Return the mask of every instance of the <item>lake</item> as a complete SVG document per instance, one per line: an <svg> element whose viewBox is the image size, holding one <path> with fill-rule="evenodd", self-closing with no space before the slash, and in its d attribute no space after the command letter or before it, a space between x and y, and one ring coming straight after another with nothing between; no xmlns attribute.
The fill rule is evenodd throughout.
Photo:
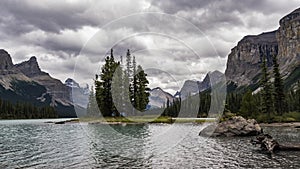
<svg viewBox="0 0 300 169"><path fill-rule="evenodd" d="M259 147L253 146L250 142L251 138L247 137L231 138L207 138L198 136L199 131L206 125L192 124L149 124L141 125L126 124L113 125L78 123L55 124L43 123L50 120L2 120L0 123L0 168L227 168L300 168L300 152L281 152L272 156L260 151ZM300 141L300 130L295 128L281 127L265 127L264 131L269 133L281 142L286 142L295 143Z"/></svg>

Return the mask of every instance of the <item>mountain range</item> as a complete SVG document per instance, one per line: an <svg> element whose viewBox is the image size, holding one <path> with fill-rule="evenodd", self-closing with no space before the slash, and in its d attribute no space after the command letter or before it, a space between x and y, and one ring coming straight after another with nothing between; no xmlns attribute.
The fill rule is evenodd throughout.
<svg viewBox="0 0 300 169"><path fill-rule="evenodd" d="M68 78L66 84L64 84L59 80L52 77L47 73L42 71L39 66L37 60L35 56L32 57L27 61L17 64L13 64L12 59L8 52L0 48L0 96L4 99L12 102L16 102L20 101L24 102L28 102L38 106L53 106L58 113L59 117L76 117L75 107L78 110L83 110L83 105L88 103L87 102L88 95L85 88L81 88L79 85L75 87L69 85L70 78L69 80ZM81 95L81 104L74 104L72 94L75 93L77 98Z"/></svg>
<svg viewBox="0 0 300 169"><path fill-rule="evenodd" d="M272 61L272 55L277 55L280 70L284 83L285 89L291 89L297 84L300 79L300 7L282 18L279 22L280 27L276 30L268 32L264 32L258 35L248 35L241 39L235 47L231 49L231 51L228 56L227 67L226 65L225 75L227 83L227 91L230 92L237 91L235 92L243 91L246 89L250 89L253 91L259 89L260 70L263 57L265 56L267 60L267 65L270 72L273 64ZM211 84L215 84L221 81L224 76L222 72L216 71L208 73L202 81L192 80L186 80L180 91L179 91L172 97L180 97L184 99L189 96L206 90L210 88ZM154 97L159 98L161 106L165 100L166 101L164 94Z"/></svg>
<svg viewBox="0 0 300 169"><path fill-rule="evenodd" d="M227 66L225 71L225 75L227 82L227 88L228 92L237 91L242 91L246 88L250 88L254 91L259 88L260 67L263 57L266 56L268 68L271 72L272 63L272 55L277 55L279 66L284 81L285 89L293 88L300 79L300 7L289 14L280 19L278 29L273 31L262 33L258 35L248 35L241 39L228 55ZM60 117L76 117L75 108L82 110L85 108L88 102L89 86L81 87L74 79L67 79L64 84L59 80L52 77L47 73L41 70L37 62L37 58L33 56L27 61L17 64L13 64L12 59L6 50L0 49L0 97L13 102L21 101L28 102L38 106L49 105L55 107ZM191 80L186 80L180 91L173 96L158 87L151 90L149 98L150 102L149 104L152 108L161 107L166 104L167 100L171 101L178 96L184 99L191 95L204 91L210 88L212 84L216 84L223 80L224 74L218 71L208 72L203 81Z"/></svg>
<svg viewBox="0 0 300 169"><path fill-rule="evenodd" d="M292 88L299 79L300 81L300 11L300 7L292 12L280 19L279 24L280 25L278 29L270 32L265 32L258 35L252 35L246 36L233 48L228 56L227 67L225 73L229 86L233 89L240 89L249 86L252 90L256 90L258 86L260 74L260 67L263 57L266 57L268 66L270 71L272 66L272 55L277 55L280 71L284 80L284 84L286 89Z"/></svg>

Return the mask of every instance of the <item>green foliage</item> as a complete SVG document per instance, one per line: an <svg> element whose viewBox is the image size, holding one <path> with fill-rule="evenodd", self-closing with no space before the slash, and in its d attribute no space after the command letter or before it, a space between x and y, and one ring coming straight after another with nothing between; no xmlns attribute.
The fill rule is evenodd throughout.
<svg viewBox="0 0 300 169"><path fill-rule="evenodd" d="M137 109L141 111L145 110L145 109L149 102L149 94L150 88L147 87L149 83L149 82L146 77L147 77L147 75L144 71L140 65L139 65L137 69L137 74L135 75L134 88L135 89L134 91L135 95L134 100L134 104L136 108Z"/></svg>
<svg viewBox="0 0 300 169"><path fill-rule="evenodd" d="M239 111L240 115L241 115L245 117L251 117L254 112L256 114L258 112L257 105L251 91L250 90L246 92L243 96L241 105L240 112Z"/></svg>
<svg viewBox="0 0 300 169"><path fill-rule="evenodd" d="M277 56L275 55L273 55L273 67L274 85L274 94L273 92L274 98L274 107L275 111L278 115L282 115L286 110L286 104L283 84L280 72L279 71L279 65L277 61Z"/></svg>
<svg viewBox="0 0 300 169"><path fill-rule="evenodd" d="M271 119L271 122L293 122L300 121L300 113L298 112L290 112L288 113L284 113L282 116L271 114L270 119L269 118L266 114L261 114L257 116L256 120L261 123L262 122L269 122Z"/></svg>
<svg viewBox="0 0 300 169"><path fill-rule="evenodd" d="M130 51L128 48L126 55L126 68L123 72L123 66L120 62L116 62L113 55L113 51L111 48L111 55L106 57L105 62L101 70L101 74L96 76L95 84L96 96L96 100L98 104L101 114L106 117L109 116L121 116L122 113L126 113L128 115L136 115L135 110L130 108L131 106L128 104L132 104L137 110L144 111L149 101L148 99L149 95L149 89L147 86L149 83L146 77L147 75L144 71L141 66L136 64L135 57L131 57Z"/></svg>
<svg viewBox="0 0 300 169"><path fill-rule="evenodd" d="M103 116L110 116L114 113L117 113L113 103L112 92L111 94L113 76L116 69L118 67L120 63L115 62L113 54L113 50L111 48L111 54L105 58L105 63L101 69L100 80L98 80L99 75L96 75L95 85L96 93L96 100L98 104L100 112L101 112Z"/></svg>
<svg viewBox="0 0 300 169"><path fill-rule="evenodd" d="M100 115L98 113L99 109L98 111L98 106L95 95L93 87L91 87L91 90L89 96L89 101L88 103L86 112L87 116L92 117L96 117Z"/></svg>
<svg viewBox="0 0 300 169"><path fill-rule="evenodd" d="M30 103L22 102L11 103L10 101L0 99L0 119L30 119L49 118L54 118L58 117L57 113L54 108L50 106L38 107L35 106Z"/></svg>
<svg viewBox="0 0 300 169"><path fill-rule="evenodd" d="M266 57L264 56L262 60L261 71L262 75L260 83L261 83L262 91L262 113L267 114L270 118L270 115L273 111L273 104L272 91L269 74L268 71L266 63Z"/></svg>

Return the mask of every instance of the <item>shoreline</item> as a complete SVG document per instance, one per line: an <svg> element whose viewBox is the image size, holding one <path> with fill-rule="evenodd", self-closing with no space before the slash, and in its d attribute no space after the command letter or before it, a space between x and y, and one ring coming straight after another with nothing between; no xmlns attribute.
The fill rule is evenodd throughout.
<svg viewBox="0 0 300 169"><path fill-rule="evenodd" d="M300 128L300 122L283 122L281 123L259 123L260 126L265 127L287 127Z"/></svg>

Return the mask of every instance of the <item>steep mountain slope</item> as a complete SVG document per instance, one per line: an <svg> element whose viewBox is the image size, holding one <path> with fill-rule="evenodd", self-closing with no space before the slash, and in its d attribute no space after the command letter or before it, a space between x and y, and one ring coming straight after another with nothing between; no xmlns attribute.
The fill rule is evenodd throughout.
<svg viewBox="0 0 300 169"><path fill-rule="evenodd" d="M47 73L43 72L39 67L36 57L31 57L29 60L16 65L14 66L19 70L25 75L34 81L46 87L48 93L52 96L54 106L56 104L55 100L67 106L71 106L72 105L70 96L70 92L67 86L64 85L60 80L53 78Z"/></svg>
<svg viewBox="0 0 300 169"><path fill-rule="evenodd" d="M244 37L241 41L238 42L237 46L233 48L228 56L227 67L225 73L227 79L230 83L234 83L238 87L252 85L254 85L258 83L260 72L260 65L262 61L263 56L266 56L268 68L272 66L272 59L271 57L273 54L278 56L278 61L280 69L282 74L285 79L291 79L289 77L293 71L299 67L300 63L300 8L299 8L282 18L279 23L280 25L279 29L274 31L270 32L263 33L259 35L252 35ZM294 80L288 82L294 84L300 77L292 79Z"/></svg>
<svg viewBox="0 0 300 169"><path fill-rule="evenodd" d="M1 49L0 52L0 97L5 100L13 102L26 102L31 103L37 106L54 106L58 113L60 117L76 117L74 106L71 100L70 88L65 85L60 81L51 77L48 73L41 71L37 62L36 57L32 57L27 61L14 65L10 56L5 50Z"/></svg>
<svg viewBox="0 0 300 169"><path fill-rule="evenodd" d="M81 107L86 108L89 100L88 101L89 95L89 87L86 83L85 87L81 87L76 81L70 78L69 78L65 81L64 85L67 86L72 100L74 104L79 105Z"/></svg>
<svg viewBox="0 0 300 169"><path fill-rule="evenodd" d="M0 85L4 87L4 89L11 89L11 84L10 84L14 79L18 79L24 81L31 82L32 80L26 76L13 66L12 60L10 56L5 50L1 49L0 50Z"/></svg>
<svg viewBox="0 0 300 169"><path fill-rule="evenodd" d="M201 92L211 88L211 86L216 84L222 81L222 80L226 80L224 78L224 74L216 70L217 71L210 72L209 71L203 80L204 81L189 80L185 81L183 86L180 91L175 94L174 97L181 96L181 97L183 100L189 96L190 94L191 96L199 93L199 91Z"/></svg>
<svg viewBox="0 0 300 169"><path fill-rule="evenodd" d="M169 100L171 104L174 98L172 95L167 92L164 91L160 88L158 87L153 89L148 93L150 93L149 100L149 104L151 107L152 108L160 108L167 104L167 100Z"/></svg>
<svg viewBox="0 0 300 169"><path fill-rule="evenodd" d="M188 97L190 95L194 95L198 93L199 91L199 85L200 81L192 80L186 80L183 85L180 91L181 98L184 99Z"/></svg>
<svg viewBox="0 0 300 169"><path fill-rule="evenodd" d="M264 33L256 36L253 35L244 37L238 44L237 46L232 49L228 57L227 66L225 73L227 80L235 82L239 86L255 83L257 81L253 81L254 77L260 72L260 64L264 55L267 59L267 65L270 66L272 65L272 60L271 53L272 55L272 50L277 51L278 47L276 36L276 31Z"/></svg>

